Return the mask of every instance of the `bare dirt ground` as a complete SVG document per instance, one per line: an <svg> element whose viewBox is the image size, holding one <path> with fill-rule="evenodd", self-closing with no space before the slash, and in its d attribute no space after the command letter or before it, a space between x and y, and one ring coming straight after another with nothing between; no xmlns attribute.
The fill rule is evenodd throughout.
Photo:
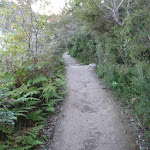
<svg viewBox="0 0 150 150"><path fill-rule="evenodd" d="M66 68L67 86L68 94L65 102L64 103L62 111L58 122L55 129L54 140L50 149L48 150L137 150L136 145L136 138L132 134L126 120L122 114L121 114L112 98L111 94L107 91L106 91L103 83L99 81L95 74L93 70L94 70L92 66L86 65L80 65L72 58L65 52L64 57L66 64Z"/></svg>

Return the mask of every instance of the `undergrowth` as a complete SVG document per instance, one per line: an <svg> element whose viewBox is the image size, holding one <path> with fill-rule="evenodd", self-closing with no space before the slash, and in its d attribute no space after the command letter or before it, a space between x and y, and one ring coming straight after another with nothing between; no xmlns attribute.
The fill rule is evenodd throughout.
<svg viewBox="0 0 150 150"><path fill-rule="evenodd" d="M1 73L0 80L1 85L0 86L0 146L0 150L27 150L35 148L39 145L44 143L42 143L41 136L43 132L43 126L46 118L50 112L55 112L55 107L59 101L63 101L65 83L63 73L63 69L64 63L60 55L50 55L50 58L46 55L41 57L45 60L40 64L34 66L29 66L22 68L21 72L19 68L15 73L11 71L3 73Z"/></svg>
<svg viewBox="0 0 150 150"><path fill-rule="evenodd" d="M78 61L83 63L84 64L88 64L94 62L96 57L96 43L94 39L90 36L80 35L76 35L68 44L69 49L70 47L69 53L72 57L76 57L76 58Z"/></svg>

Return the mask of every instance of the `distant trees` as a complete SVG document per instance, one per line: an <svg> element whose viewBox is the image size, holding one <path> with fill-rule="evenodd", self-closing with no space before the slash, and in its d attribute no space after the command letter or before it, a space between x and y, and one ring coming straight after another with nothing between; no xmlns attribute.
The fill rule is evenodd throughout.
<svg viewBox="0 0 150 150"><path fill-rule="evenodd" d="M2 28L2 32L3 34L1 38L1 44L3 48L1 50L1 55L2 59L4 59L3 55L5 55L6 61L5 65L7 66L7 70L9 70L10 66L14 66L15 65L11 64L15 62L15 56L23 57L23 56L28 58L28 61L32 56L34 64L36 63L36 58L40 53L41 49L38 53L38 49L45 43L41 43L45 41L43 41L42 37L45 36L43 32L45 32L43 28L47 24L46 20L47 16L42 16L38 14L35 13L31 8L34 1L32 0L20 1L16 4L13 2L8 2L4 0L3 0L0 12L1 16L0 24Z"/></svg>
<svg viewBox="0 0 150 150"><path fill-rule="evenodd" d="M40 27L37 17L38 17L32 9L32 3L34 3L30 0L29 0L25 2L21 1L19 2L20 6L19 9L20 17L21 25L24 31L25 32L28 39L28 50L32 52L33 52L33 49L35 49L36 54L38 50L38 40L39 28L40 30L39 25Z"/></svg>

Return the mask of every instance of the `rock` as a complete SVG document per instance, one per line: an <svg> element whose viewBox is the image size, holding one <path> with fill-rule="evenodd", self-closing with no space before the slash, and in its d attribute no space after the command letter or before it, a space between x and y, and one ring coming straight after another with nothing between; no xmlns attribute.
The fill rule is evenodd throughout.
<svg viewBox="0 0 150 150"><path fill-rule="evenodd" d="M94 64L89 64L89 67L94 67L95 69L96 65L97 64L92 63Z"/></svg>

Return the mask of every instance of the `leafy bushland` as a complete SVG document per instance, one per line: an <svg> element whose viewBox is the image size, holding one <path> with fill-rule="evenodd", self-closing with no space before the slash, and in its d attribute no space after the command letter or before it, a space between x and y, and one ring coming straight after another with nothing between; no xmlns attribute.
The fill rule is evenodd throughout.
<svg viewBox="0 0 150 150"><path fill-rule="evenodd" d="M0 150L22 150L33 149L42 144L42 140L43 128L45 120L51 113L55 111L55 106L63 99L64 95L64 87L65 85L63 73L64 71L64 63L61 57L62 54L59 49L59 41L55 38L54 31L54 26L58 23L53 21L56 16L44 16L34 13L31 8L32 3L33 2L29 0L24 2L20 0L17 4L3 0L0 4L0 12L1 18L0 22L2 34L0 34ZM50 22L46 20L53 20Z"/></svg>
<svg viewBox="0 0 150 150"><path fill-rule="evenodd" d="M43 124L45 119L50 113L55 111L55 105L63 99L63 94L62 89L65 85L63 76L61 71L63 70L63 62L54 60L54 59L58 59L58 56L51 56L54 58L47 58L47 62L44 61L45 64L39 70L36 66L34 69L29 69L28 66L22 70L19 74L27 78L18 83L16 76L12 71L1 74L1 87L0 85L1 90L0 105L1 103L0 118L1 123L0 130L0 149L29 149L34 147L42 143L40 139L40 134L42 135ZM25 72L28 72L29 77L25 75ZM45 70L48 75L44 74L43 70ZM54 72L50 74L52 68ZM49 61L53 62L51 65Z"/></svg>
<svg viewBox="0 0 150 150"><path fill-rule="evenodd" d="M111 2L106 0L102 2L99 0L81 0L74 0L69 3L69 7L66 7L67 10L65 16L64 14L64 19L66 19L66 27L69 31L66 33L66 37L68 37L68 43L67 47L71 55L77 58L84 63L90 63L95 62L97 66L96 70L99 78L103 79L114 92L118 98L117 98L121 104L125 109L129 109L137 122L145 140L141 147L143 150L145 145L150 147L150 142L149 144L150 136L150 95L149 91L150 87L150 31L149 33L150 19L149 15L150 9L150 4L148 0L140 0L132 1L128 0L124 1L115 0ZM69 27L68 20L72 20Z"/></svg>
<svg viewBox="0 0 150 150"><path fill-rule="evenodd" d="M70 43L68 43L69 49L70 51L69 52L72 57L75 57L80 61L85 64L88 64L94 62L94 60L96 56L96 51L93 50L96 50L96 44L94 39L93 38L82 35L78 35L76 36L72 39Z"/></svg>

